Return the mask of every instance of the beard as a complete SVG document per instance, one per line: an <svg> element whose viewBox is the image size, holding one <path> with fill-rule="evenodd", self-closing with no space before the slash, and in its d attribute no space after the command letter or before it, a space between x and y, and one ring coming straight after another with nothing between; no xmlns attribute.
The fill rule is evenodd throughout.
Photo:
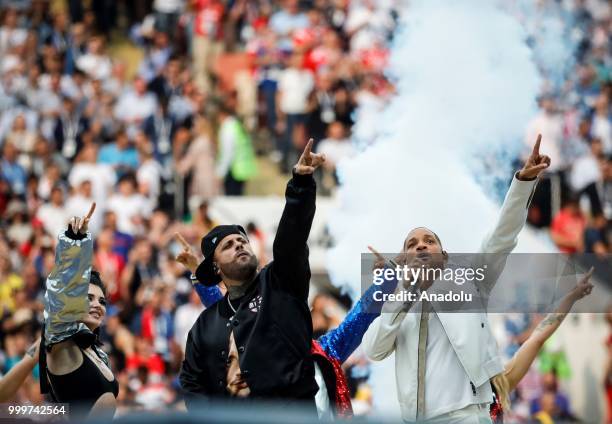
<svg viewBox="0 0 612 424"><path fill-rule="evenodd" d="M258 262L256 255L249 255L249 260L246 262L241 262L239 257L237 260L228 264L223 265L220 267L223 275L228 278L233 280L242 281L250 281L254 277L257 270Z"/></svg>

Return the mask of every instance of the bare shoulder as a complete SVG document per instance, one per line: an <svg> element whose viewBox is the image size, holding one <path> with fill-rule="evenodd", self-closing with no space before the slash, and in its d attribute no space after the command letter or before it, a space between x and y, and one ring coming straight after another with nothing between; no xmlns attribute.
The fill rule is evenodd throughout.
<svg viewBox="0 0 612 424"><path fill-rule="evenodd" d="M68 374L79 368L82 364L83 360L83 355L79 347L71 340L68 340L55 344L47 354L47 366L50 373L57 375L63 375Z"/></svg>

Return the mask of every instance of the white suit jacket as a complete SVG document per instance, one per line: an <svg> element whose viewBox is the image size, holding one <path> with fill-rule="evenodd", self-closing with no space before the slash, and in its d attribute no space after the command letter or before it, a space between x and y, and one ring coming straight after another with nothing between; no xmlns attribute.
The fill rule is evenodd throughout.
<svg viewBox="0 0 612 424"><path fill-rule="evenodd" d="M408 313L399 303L390 304L386 303L382 313L370 326L364 336L362 345L367 356L374 361L382 360L395 351L396 379L399 400L403 419L407 421L415 421L417 413L417 380L420 313L421 303L416 303ZM485 311L477 313L438 313L438 317L457 356L471 382L477 387L487 383L489 379L504 370L496 342L490 328ZM481 253L495 253L497 271L492 273L496 276L478 288L490 292L503 268L506 256L513 250L517 243L517 238L526 221L529 203L538 180L521 182L515 176L506 196L496 225L483 242L480 249ZM434 302L432 308L437 309Z"/></svg>

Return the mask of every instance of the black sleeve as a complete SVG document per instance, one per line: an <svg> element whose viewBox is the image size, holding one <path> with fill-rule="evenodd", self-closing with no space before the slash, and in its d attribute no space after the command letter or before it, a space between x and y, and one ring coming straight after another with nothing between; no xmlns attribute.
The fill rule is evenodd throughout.
<svg viewBox="0 0 612 424"><path fill-rule="evenodd" d="M85 237L86 239L87 234L79 233L74 233L74 232L70 224L65 232L66 237L67 237L73 240L83 240Z"/></svg>
<svg viewBox="0 0 612 424"><path fill-rule="evenodd" d="M200 352L198 344L194 340L193 334L197 329L197 322L188 334L184 360L179 375L179 379L185 398L185 402L187 409L194 410L198 403L206 399L206 394L203 382L204 382L205 372L202 366L205 362Z"/></svg>
<svg viewBox="0 0 612 424"><path fill-rule="evenodd" d="M308 296L310 279L309 252L307 242L315 212L316 185L312 175L300 175L294 173L292 179L288 182L285 195L286 199L285 207L280 220L273 246L273 261L270 268L273 283L278 287L302 299L306 300Z"/></svg>

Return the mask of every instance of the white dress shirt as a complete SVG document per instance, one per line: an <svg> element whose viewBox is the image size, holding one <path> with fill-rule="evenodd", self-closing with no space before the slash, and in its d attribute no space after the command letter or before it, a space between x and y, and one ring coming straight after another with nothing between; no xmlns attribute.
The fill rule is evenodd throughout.
<svg viewBox="0 0 612 424"><path fill-rule="evenodd" d="M493 392L488 382L477 388L472 388L470 380L460 362L452 346L436 313L432 312L429 316L429 325L427 341L425 391L425 418L427 419L441 415L451 411L459 410L469 405L475 404L490 403L493 398Z"/></svg>

